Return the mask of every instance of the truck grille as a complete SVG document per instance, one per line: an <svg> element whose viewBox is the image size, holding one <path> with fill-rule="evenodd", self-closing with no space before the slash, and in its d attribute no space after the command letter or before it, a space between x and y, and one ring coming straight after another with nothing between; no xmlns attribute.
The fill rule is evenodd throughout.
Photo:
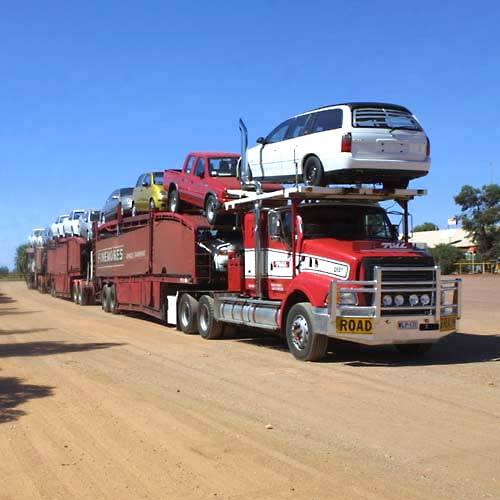
<svg viewBox="0 0 500 500"><path fill-rule="evenodd" d="M435 288L436 274L433 268L435 264L432 257L395 257L391 258L367 258L363 260L363 268L365 276L365 280L371 280L375 279L374 270L376 266L382 267L382 296L389 295L393 298L397 295L402 295L404 299L404 304L399 308L395 308L388 310L384 310L383 305L381 314L389 316L432 314L435 303L435 292L431 289ZM416 308L412 308L409 303L409 298L413 293L419 297L423 294L427 294L431 300L428 305L428 309ZM399 269L406 267L413 269L403 270ZM422 267L422 270L414 269L417 267ZM373 300L373 295L369 298ZM394 292L395 288L399 290ZM367 296L365 300L369 300ZM390 269L393 266L394 270Z"/></svg>

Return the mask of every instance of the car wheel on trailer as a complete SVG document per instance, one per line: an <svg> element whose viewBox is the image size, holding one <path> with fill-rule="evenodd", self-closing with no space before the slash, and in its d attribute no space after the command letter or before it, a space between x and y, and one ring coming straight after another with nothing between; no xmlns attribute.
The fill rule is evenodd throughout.
<svg viewBox="0 0 500 500"><path fill-rule="evenodd" d="M182 331L187 334L192 334L197 333L197 319L199 307L198 301L193 297L185 292L179 299L178 308L178 323L181 330Z"/></svg>
<svg viewBox="0 0 500 500"><path fill-rule="evenodd" d="M170 212L178 213L180 210L180 202L178 190L174 187L170 192L168 196L168 208Z"/></svg>
<svg viewBox="0 0 500 500"><path fill-rule="evenodd" d="M288 346L290 351L296 359L304 361L318 361L326 355L328 347L328 336L320 335L314 333L312 325L312 319L311 307L309 303L303 302L294 305L288 313L286 320L286 337Z"/></svg>
<svg viewBox="0 0 500 500"><path fill-rule="evenodd" d="M134 202L132 205L131 213L132 217L135 217L137 215L136 206Z"/></svg>
<svg viewBox="0 0 500 500"><path fill-rule="evenodd" d="M153 199L150 199L149 202L149 210L152 211L156 209L155 204Z"/></svg>
<svg viewBox="0 0 500 500"><path fill-rule="evenodd" d="M207 220L209 224L214 225L216 222L219 206L217 200L215 196L211 194L209 194L206 199L205 204L205 215Z"/></svg>
<svg viewBox="0 0 500 500"><path fill-rule="evenodd" d="M303 174L303 180L306 185L313 186L325 186L324 177L324 170L320 160L315 156L310 156L306 161L304 165Z"/></svg>
<svg viewBox="0 0 500 500"><path fill-rule="evenodd" d="M109 286L109 312L116 314L118 313L117 303L116 292L116 288L114 284Z"/></svg>
<svg viewBox="0 0 500 500"><path fill-rule="evenodd" d="M414 344L396 344L395 347L399 353L406 357L412 358L416 358L424 356L428 352L429 352L432 346L432 343L418 343Z"/></svg>
<svg viewBox="0 0 500 500"><path fill-rule="evenodd" d="M198 329L200 336L206 339L217 339L222 337L224 324L215 319L214 310L214 299L207 295L205 295L200 298L198 310Z"/></svg>

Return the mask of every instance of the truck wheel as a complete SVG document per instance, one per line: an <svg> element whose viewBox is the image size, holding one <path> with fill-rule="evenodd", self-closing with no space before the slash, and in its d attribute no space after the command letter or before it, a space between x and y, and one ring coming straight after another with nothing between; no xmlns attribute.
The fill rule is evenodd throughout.
<svg viewBox="0 0 500 500"><path fill-rule="evenodd" d="M170 192L168 198L168 208L170 212L178 213L180 210L180 205L179 194L177 189L173 188Z"/></svg>
<svg viewBox="0 0 500 500"><path fill-rule="evenodd" d="M74 282L72 288L71 298L74 303L77 304L77 284L78 283Z"/></svg>
<svg viewBox="0 0 500 500"><path fill-rule="evenodd" d="M80 287L80 305L85 306L89 305L89 293L87 288L81 289Z"/></svg>
<svg viewBox="0 0 500 500"><path fill-rule="evenodd" d="M201 336L206 339L217 339L222 337L223 329L223 324L215 319L214 312L214 299L207 295L203 295L199 301L198 318L198 331Z"/></svg>
<svg viewBox="0 0 500 500"><path fill-rule="evenodd" d="M51 286L51 290L50 292L52 297L55 298L56 296L56 291L55 286L52 282Z"/></svg>
<svg viewBox="0 0 500 500"><path fill-rule="evenodd" d="M303 180L306 185L313 186L325 186L324 177L324 172L323 167L319 159L315 156L311 156L306 160L303 171Z"/></svg>
<svg viewBox="0 0 500 500"><path fill-rule="evenodd" d="M207 220L210 225L214 225L216 222L219 206L217 200L214 195L211 194L207 196L205 203L205 215Z"/></svg>
<svg viewBox="0 0 500 500"><path fill-rule="evenodd" d="M101 295L103 296L101 297L102 303L102 307L105 312L110 312L110 286L108 285L104 285Z"/></svg>
<svg viewBox="0 0 500 500"><path fill-rule="evenodd" d="M324 357L327 351L328 345L328 337L323 335L318 335L313 332L311 317L312 317L310 303L305 302L294 305L288 313L286 320L286 337L289 349L295 358L302 361L317 361Z"/></svg>
<svg viewBox="0 0 500 500"><path fill-rule="evenodd" d="M113 314L117 314L118 312L116 294L116 289L115 285L111 285L108 290L109 300L109 311Z"/></svg>
<svg viewBox="0 0 500 500"><path fill-rule="evenodd" d="M79 283L77 283L76 292L76 303L79 305L83 304L82 303L82 293L81 284Z"/></svg>
<svg viewBox="0 0 500 500"><path fill-rule="evenodd" d="M184 333L189 334L193 334L197 333L197 321L198 311L199 305L197 300L189 294L185 293L181 297L179 301L178 308L178 321L180 328Z"/></svg>
<svg viewBox="0 0 500 500"><path fill-rule="evenodd" d="M400 354L406 357L412 358L416 358L424 356L432 347L432 343L419 343L415 344L396 344L395 346Z"/></svg>

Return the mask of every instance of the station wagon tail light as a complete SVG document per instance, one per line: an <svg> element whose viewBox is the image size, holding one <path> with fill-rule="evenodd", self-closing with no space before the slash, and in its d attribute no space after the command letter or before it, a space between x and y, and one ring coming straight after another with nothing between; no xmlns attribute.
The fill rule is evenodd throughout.
<svg viewBox="0 0 500 500"><path fill-rule="evenodd" d="M341 152L351 153L352 140L352 136L351 133L347 133L342 136L341 145Z"/></svg>
<svg viewBox="0 0 500 500"><path fill-rule="evenodd" d="M430 147L430 141L428 137L426 137L426 156L429 157L430 157L431 148Z"/></svg>

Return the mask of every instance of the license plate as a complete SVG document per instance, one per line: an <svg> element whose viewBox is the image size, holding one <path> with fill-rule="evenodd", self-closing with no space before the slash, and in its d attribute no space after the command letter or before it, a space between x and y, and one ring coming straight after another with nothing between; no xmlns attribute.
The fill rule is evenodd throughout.
<svg viewBox="0 0 500 500"><path fill-rule="evenodd" d="M444 316L446 317L441 317L440 322L440 330L441 332L454 330L456 329L456 316Z"/></svg>
<svg viewBox="0 0 500 500"><path fill-rule="evenodd" d="M336 327L337 333L358 334L373 334L373 323L371 319L363 318L341 317L336 317Z"/></svg>
<svg viewBox="0 0 500 500"><path fill-rule="evenodd" d="M417 329L418 327L418 322L416 321L398 321L398 328L401 329L407 329L405 330L413 329Z"/></svg>

